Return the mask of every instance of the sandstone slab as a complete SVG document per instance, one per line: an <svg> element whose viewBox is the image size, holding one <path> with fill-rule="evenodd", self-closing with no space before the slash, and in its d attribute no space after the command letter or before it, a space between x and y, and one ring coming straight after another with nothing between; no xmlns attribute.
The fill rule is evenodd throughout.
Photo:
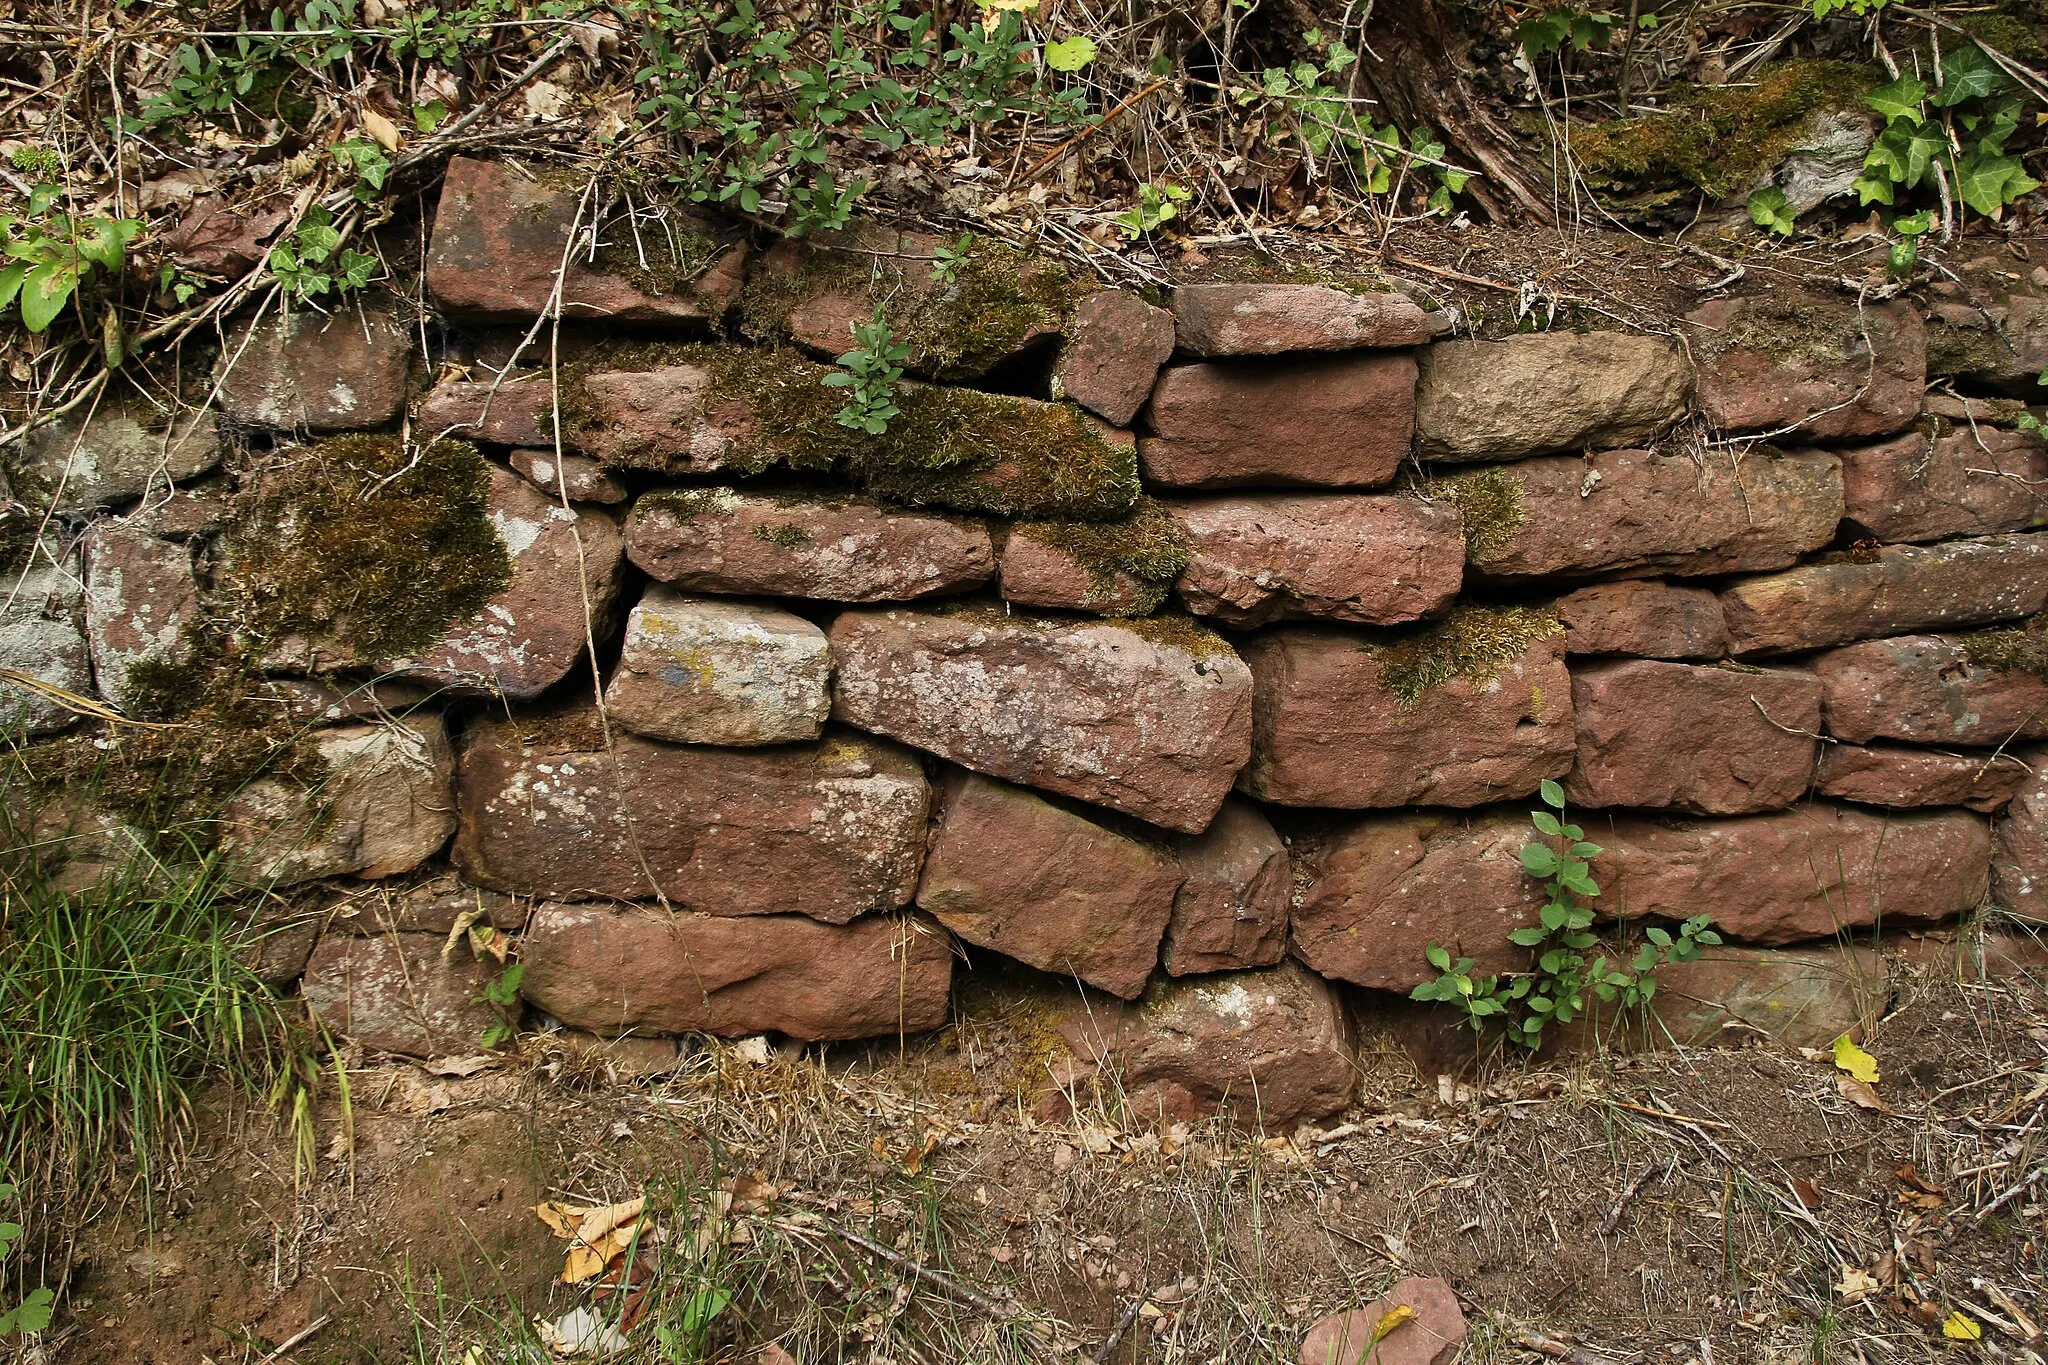
<svg viewBox="0 0 2048 1365"><path fill-rule="evenodd" d="M451 628L438 645L412 658L387 662L391 671L518 700L532 699L565 677L583 656L592 633L601 641L609 635L621 577L622 541L613 517L596 508L565 509L524 481L493 465L486 509L512 564L512 581L473 616Z"/></svg>
<svg viewBox="0 0 2048 1365"><path fill-rule="evenodd" d="M1250 750L1252 675L1223 641L1195 628L1058 621L975 612L953 615L867 610L842 613L829 632L838 674L834 718L941 755L976 771L1079 798L1177 830L1196 833L1208 826Z"/></svg>
<svg viewBox="0 0 2048 1365"><path fill-rule="evenodd" d="M1800 439L1831 441L1883 435L1909 426L1918 414L1927 376L1927 340L1918 310L1904 299L1859 305L1776 290L1769 296L1713 300L1688 316L1701 366L1698 382L1698 405L1709 422L1725 431L1794 431Z"/></svg>
<svg viewBox="0 0 2048 1365"><path fill-rule="evenodd" d="M1861 804L1895 808L1930 806L1964 806L1980 812L1995 812L2009 803L2029 780L2028 767L2009 755L1960 753L1891 745L1828 745L1821 754L1814 787L1820 794Z"/></svg>
<svg viewBox="0 0 2048 1365"><path fill-rule="evenodd" d="M415 425L425 434L552 451L555 441L553 386L546 371L515 371L500 381L444 380L425 393L418 408ZM565 419L563 437L570 440L573 430Z"/></svg>
<svg viewBox="0 0 2048 1365"><path fill-rule="evenodd" d="M1142 993L1151 974L1183 874L1168 850L1105 826L1016 787L978 775L956 774L945 785L942 808L917 894L917 904L966 942L1130 999Z"/></svg>
<svg viewBox="0 0 2048 1365"><path fill-rule="evenodd" d="M1115 426L1128 428L1149 397L1159 371L1172 354L1175 342L1175 316L1123 290L1105 289L1090 295L1076 307L1066 343L1052 377L1053 396L1068 398Z"/></svg>
<svg viewBox="0 0 2048 1365"><path fill-rule="evenodd" d="M1999 746L2016 739L2048 737L2048 680L2022 668L1998 669L1973 660L1967 641L1947 636L1911 635L1844 646L1815 656L1809 663L1825 687L1827 733L1855 743L1887 739L1929 744Z"/></svg>
<svg viewBox="0 0 2048 1365"><path fill-rule="evenodd" d="M948 1017L952 951L944 932L920 917L875 916L845 925L826 925L800 915L766 915L741 921L709 915L591 904L547 904L535 911L522 945L522 996L564 1023L602 1035L704 1032L732 1038L772 1031L807 1042L919 1033L943 1026Z"/></svg>
<svg viewBox="0 0 2048 1365"><path fill-rule="evenodd" d="M1362 1309L1327 1315L1312 1326L1299 1353L1301 1365L1453 1365L1469 1332L1454 1289L1443 1279L1411 1277L1399 1281L1389 1293ZM1413 1309L1414 1316L1379 1339L1379 1327L1389 1314L1403 1307Z"/></svg>
<svg viewBox="0 0 2048 1365"><path fill-rule="evenodd" d="M644 497L636 504L626 529L626 552L633 562L657 579L686 591L806 597L855 602L905 599L967 590L987 582L996 566L989 533L979 522L898 508L864 498L760 495L723 488Z"/></svg>
<svg viewBox="0 0 2048 1365"><path fill-rule="evenodd" d="M1643 579L1590 584L1560 598L1555 609L1564 628L1567 655L1623 655L1673 660L1721 658L1727 648L1727 634L1718 597L1710 590Z"/></svg>
<svg viewBox="0 0 2048 1365"><path fill-rule="evenodd" d="M1669 1039L1684 1047L1739 1043L1760 1035L1785 1048L1827 1048L1837 1038L1875 1020L1887 1007L1890 996L1883 956L1867 948L1833 945L1823 947L1762 949L1727 946L1704 949L1700 958L1660 968L1653 1008L1657 1023L1644 1031L1652 1043Z"/></svg>
<svg viewBox="0 0 2048 1365"><path fill-rule="evenodd" d="M616 723L648 737L682 743L721 745L765 745L817 739L829 712L830 655L824 632L806 620L772 607L692 597L655 585L633 608L626 625L621 658L604 697Z"/></svg>
<svg viewBox="0 0 2048 1365"><path fill-rule="evenodd" d="M454 759L439 718L429 716L368 725L348 725L315 732L311 740L326 773L310 787L284 777L263 777L239 790L223 811L221 844L234 880L250 886L277 887L340 874L376 879L409 871L440 851L455 827Z"/></svg>
<svg viewBox="0 0 2048 1365"><path fill-rule="evenodd" d="M572 501L618 504L627 501L629 494L625 486L598 462L586 456L565 452L558 457L552 449L516 448L509 453L508 461L514 470L551 496L566 496Z"/></svg>
<svg viewBox="0 0 2048 1365"><path fill-rule="evenodd" d="M403 934L383 937L327 936L315 947L306 966L300 990L319 1022L334 1034L351 1038L367 1049L420 1057L476 1052L486 1031L502 1018L492 1006L476 1001L486 984L501 971L495 964L477 961L464 946L444 957L442 937L424 934Z"/></svg>
<svg viewBox="0 0 2048 1365"><path fill-rule="evenodd" d="M1389 481L1407 455L1414 426L1416 362L1408 355L1353 355L1281 361L1246 360L1175 366L1163 370L1151 396L1150 434L1139 439L1140 469L1150 483L1172 487L1205 488L1268 484L1371 488Z"/></svg>
<svg viewBox="0 0 2048 1365"><path fill-rule="evenodd" d="M2048 606L2048 535L1997 535L1933 546L1893 546L1848 552L1819 563L1739 581L1720 594L1734 653L1772 653L1823 647L1921 630L1951 628L2026 617Z"/></svg>
<svg viewBox="0 0 2048 1365"><path fill-rule="evenodd" d="M1202 357L1261 355L1309 351L1339 351L1370 347L1406 347L1428 342L1436 330L1429 315L1405 295L1392 291L1355 293L1328 286L1300 284L1184 284L1175 289L1172 301L1173 319L1181 350Z"/></svg>
<svg viewBox="0 0 2048 1365"><path fill-rule="evenodd" d="M863 737L828 734L820 744L746 749L671 746L624 733L615 737L616 771L606 753L593 709L575 707L532 720L493 720L475 727L459 754L459 824L451 859L469 882L488 888L543 897L653 899L657 891L684 907L719 915L803 914L834 924L909 901L922 853L929 787L914 757L892 745Z"/></svg>
<svg viewBox="0 0 2048 1365"><path fill-rule="evenodd" d="M1513 505L1494 541L1472 556L1472 571L1501 579L1559 575L1669 573L1684 576L1778 569L1797 563L1800 555L1832 542L1843 510L1842 477L1838 460L1824 452L1750 452L1738 464L1723 455L1700 458L1617 449L1578 458L1531 459L1474 476L1505 485Z"/></svg>
<svg viewBox="0 0 2048 1365"><path fill-rule="evenodd" d="M716 320L736 299L743 277L745 247L720 245L699 224L675 223L695 259L677 260L665 241L645 243L658 257L643 269L627 228L615 224L607 231L610 239L626 232L628 241L604 248L593 263L586 252L566 250L580 210L580 186L554 184L515 161L451 158L442 185L426 261L427 288L447 311L471 318L524 320L548 311L560 272L560 313L565 320L664 323Z"/></svg>
<svg viewBox="0 0 2048 1365"><path fill-rule="evenodd" d="M245 425L286 430L328 431L377 427L395 418L406 405L414 346L413 332L387 307L372 306L323 314L303 309L232 333L215 368L222 408L230 418Z"/></svg>
<svg viewBox="0 0 2048 1365"><path fill-rule="evenodd" d="M189 655L191 643L186 630L200 620L201 604L190 551L186 546L157 539L119 520L96 524L85 537L85 609L86 631L99 693L119 705L128 689L130 671L139 664L180 661Z"/></svg>
<svg viewBox="0 0 2048 1365"><path fill-rule="evenodd" d="M2048 747L2034 746L2019 750L2017 757L2032 769L2032 778L2024 784L1995 826L1996 836L1992 865L1991 896L1993 903L2031 921L2048 922Z"/></svg>
<svg viewBox="0 0 2048 1365"><path fill-rule="evenodd" d="M1231 1114L1241 1125L1281 1133L1343 1111L1353 1096L1357 1075L1351 1031L1342 1002L1327 983L1292 962L1264 969L1156 982L1134 1006L1086 1001L1070 1010L1057 1028L1080 1065L1078 1079L1090 1083L1104 1071L1114 1076L1125 1107L1140 1118L1156 1122L1192 1122L1221 1111Z"/></svg>
<svg viewBox="0 0 2048 1365"><path fill-rule="evenodd" d="M1953 376L2015 396L2035 397L2039 372L2048 368L2048 296L2006 284L2013 278L2008 261L1981 257L1964 268L1972 281L1968 295L1950 281L1938 281L1931 292L1938 298L1926 317L1929 373Z"/></svg>
<svg viewBox="0 0 2048 1365"><path fill-rule="evenodd" d="M1455 597L1461 584L1465 550L1461 516L1453 505L1404 496L1269 494L1177 501L1170 508L1191 546L1189 563L1176 586L1190 611L1245 628L1287 618L1321 618L1372 624L1400 624L1437 613Z"/></svg>
<svg viewBox="0 0 2048 1365"><path fill-rule="evenodd" d="M1419 351L1421 368L1416 397L1416 425L1424 458L1445 461L1501 460L1575 449L1624 447L1645 443L1676 421L1684 411L1692 386L1691 368L1678 348L1666 338L1609 333L1555 333L1528 334L1497 341L1441 341Z"/></svg>
<svg viewBox="0 0 2048 1365"><path fill-rule="evenodd" d="M1239 785L1249 796L1283 805L1361 808L1416 804L1471 806L1532 793L1542 779L1562 777L1571 767L1574 748L1571 685L1563 663L1562 635L1535 622L1509 631L1497 655L1433 683L1424 680L1425 656L1452 653L1449 639L1476 632L1486 619L1455 614L1432 634L1382 644L1336 631L1293 628L1263 634L1246 643L1244 656L1254 679L1252 756Z"/></svg>
<svg viewBox="0 0 2048 1365"><path fill-rule="evenodd" d="M1288 914L1292 893L1291 866L1286 845L1256 805L1233 797L1226 801L1207 831L1177 840L1173 848L1184 878L1176 893L1162 953L1163 965L1172 976L1183 976L1274 965L1286 951Z"/></svg>
<svg viewBox="0 0 2048 1365"><path fill-rule="evenodd" d="M1824 688L1812 674L1627 659L1575 667L1571 682L1578 748L1565 788L1572 804L1593 807L1667 808L1720 816L1787 808L1806 794L1813 775Z"/></svg>
<svg viewBox="0 0 2048 1365"><path fill-rule="evenodd" d="M175 420L152 405L136 400L102 402L98 407L59 418L29 433L19 446L0 453L15 498L39 510L49 507L59 514L77 514L131 502L150 492L161 492L213 469L221 459L222 447L212 415L201 412Z"/></svg>
<svg viewBox="0 0 2048 1365"><path fill-rule="evenodd" d="M1018 605L1056 608L1123 617L1145 616L1161 604L1170 591L1171 582L1141 577L1121 567L1087 564L1072 546L1042 538L1038 528L1073 524L1027 524L1014 525L997 546L1000 597Z"/></svg>
<svg viewBox="0 0 2048 1365"><path fill-rule="evenodd" d="M2029 530L2048 521L2048 446L2033 434L1988 427L1966 427L1929 433L1917 430L1883 443L1842 452L1846 516L1873 537L1884 542L1933 541L1953 536Z"/></svg>
<svg viewBox="0 0 2048 1365"><path fill-rule="evenodd" d="M92 691L91 659L87 640L77 621L67 618L53 618L26 612L0 611L0 665L47 685L89 697ZM54 733L73 725L79 717L47 695L9 682L0 682L0 731L19 730L32 737Z"/></svg>

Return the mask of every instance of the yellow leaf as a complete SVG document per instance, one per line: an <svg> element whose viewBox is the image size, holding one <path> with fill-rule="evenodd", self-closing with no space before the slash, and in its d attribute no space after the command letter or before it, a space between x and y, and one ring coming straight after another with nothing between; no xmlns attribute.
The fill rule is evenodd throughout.
<svg viewBox="0 0 2048 1365"><path fill-rule="evenodd" d="M364 128L381 147L388 152L398 151L401 139L400 131L392 121L374 109L366 107L360 111L360 119Z"/></svg>
<svg viewBox="0 0 2048 1365"><path fill-rule="evenodd" d="M1951 1311L1942 1328L1943 1336L1948 1339L1962 1341L1976 1341L1982 1338L1982 1328L1970 1318L1958 1311Z"/></svg>
<svg viewBox="0 0 2048 1365"><path fill-rule="evenodd" d="M584 1214L576 1231L577 1238L587 1244L596 1245L619 1225L637 1220L645 1205L645 1197L641 1196L627 1201L590 1210Z"/></svg>
<svg viewBox="0 0 2048 1365"><path fill-rule="evenodd" d="M579 1243L571 1247L566 1257L561 1277L562 1283L571 1285L581 1283L602 1273L607 1266L607 1258L598 1251Z"/></svg>
<svg viewBox="0 0 2048 1365"><path fill-rule="evenodd" d="M559 1238L568 1239L576 1235L577 1227L589 1210L554 1201L533 1206L532 1210Z"/></svg>
<svg viewBox="0 0 2048 1365"><path fill-rule="evenodd" d="M1374 1328L1371 1344L1376 1345L1384 1339L1397 1328L1416 1317L1417 1311L1413 1306L1404 1304L1395 1307L1382 1316Z"/></svg>
<svg viewBox="0 0 2048 1365"><path fill-rule="evenodd" d="M1876 1058L1854 1043L1848 1035L1844 1034L1836 1039L1833 1045L1833 1054L1835 1065L1855 1079L1868 1084L1876 1084L1881 1078Z"/></svg>

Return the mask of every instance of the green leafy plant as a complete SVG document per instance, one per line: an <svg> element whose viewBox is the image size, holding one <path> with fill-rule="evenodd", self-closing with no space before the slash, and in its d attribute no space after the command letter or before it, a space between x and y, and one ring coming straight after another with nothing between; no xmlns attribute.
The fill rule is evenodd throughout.
<svg viewBox="0 0 2048 1365"><path fill-rule="evenodd" d="M1536 923L1513 931L1510 941L1533 952L1532 971L1486 976L1474 975L1475 959L1464 957L1453 960L1447 950L1432 941L1425 956L1440 976L1413 988L1411 999L1449 1003L1460 1009L1476 1031L1498 1021L1511 1041L1532 1049L1540 1046L1545 1026L1571 1022L1586 1010L1588 995L1630 1010L1646 1005L1655 994L1657 969L1667 962L1693 960L1702 946L1721 942L1705 914L1687 919L1675 934L1658 926L1645 930L1645 941L1625 967L1602 952L1589 963L1585 954L1598 948L1594 911L1586 904L1601 893L1591 874L1591 861L1602 852L1601 846L1585 841L1583 828L1564 820L1565 800L1561 786L1545 779L1538 790L1546 809L1530 812L1538 837L1523 847L1520 857L1525 872L1546 884L1549 894Z"/></svg>
<svg viewBox="0 0 2048 1365"><path fill-rule="evenodd" d="M17 302L21 321L31 333L43 333L101 269L116 277L122 268L127 247L144 225L135 219L96 217L77 217L56 207L65 192L60 184L44 184L32 188L25 215L0 215L0 252L11 263L0 269L0 311Z"/></svg>
<svg viewBox="0 0 2048 1365"><path fill-rule="evenodd" d="M382 148L375 143L358 138L350 138L336 144L332 149L332 155L337 164L357 177L352 193L360 202L372 202L382 194L391 163Z"/></svg>
<svg viewBox="0 0 2048 1365"><path fill-rule="evenodd" d="M933 254L933 264L930 271L930 280L950 287L957 282L959 271L971 257L976 237L971 233L965 233L950 247L943 245L935 246Z"/></svg>
<svg viewBox="0 0 2048 1365"><path fill-rule="evenodd" d="M820 381L825 387L849 389L846 402L834 416L840 425L879 436L887 431L889 422L901 413L896 401L897 383L903 378L903 363L910 357L910 344L896 340L881 305L877 305L872 319L853 328L855 348L836 358L842 369L825 374Z"/></svg>
<svg viewBox="0 0 2048 1365"><path fill-rule="evenodd" d="M0 1339L12 1334L30 1334L40 1332L47 1328L51 1320L55 1294L48 1287L37 1287L18 1303L0 1312ZM0 1222L0 1262L4 1262L16 1241L22 1236L23 1228L18 1222ZM0 1204L12 1200L16 1192L14 1184L0 1182Z"/></svg>
<svg viewBox="0 0 2048 1365"><path fill-rule="evenodd" d="M1522 21L1515 30L1514 38L1532 60L1559 52L1567 46L1581 52L1607 42L1621 17L1609 12L1585 12L1566 6Z"/></svg>
<svg viewBox="0 0 2048 1365"><path fill-rule="evenodd" d="M712 1327L734 1299L733 1291L722 1286L708 1283L699 1287L676 1309L654 1327L654 1338L664 1360L672 1365L695 1365L707 1359Z"/></svg>
<svg viewBox="0 0 2048 1365"><path fill-rule="evenodd" d="M484 984L474 1003L487 1004L495 1009L500 1017L487 1028L481 1039L481 1045L487 1049L499 1047L516 1036L518 1015L521 1003L519 993L523 975L523 964L514 963Z"/></svg>
<svg viewBox="0 0 2048 1365"><path fill-rule="evenodd" d="M1191 192L1183 186L1148 183L1140 184L1138 203L1115 219L1116 226L1127 239L1134 240L1157 229L1178 216L1178 205L1191 199Z"/></svg>
<svg viewBox="0 0 2048 1365"><path fill-rule="evenodd" d="M1808 6L1816 19L1823 19L1838 11L1862 16L1886 7L1890 0L1807 0Z"/></svg>
<svg viewBox="0 0 2048 1365"><path fill-rule="evenodd" d="M340 293L365 287L375 278L379 258L343 246L341 235L328 212L316 206L308 211L298 228L271 249L267 264L289 298L305 301L331 292Z"/></svg>
<svg viewBox="0 0 2048 1365"><path fill-rule="evenodd" d="M2004 208L2041 185L2005 147L2021 122L2021 99L2006 90L2009 78L1981 48L1966 43L1943 54L1933 87L1917 76L1904 74L1866 94L1865 103L1887 121L1865 159L1863 173L1854 183L1861 204L1901 205L1901 196L1944 181L1963 206L1987 218L1999 219Z"/></svg>
<svg viewBox="0 0 2048 1365"><path fill-rule="evenodd" d="M1748 198L1747 207L1751 220L1758 226L1781 235L1791 236L1795 229L1795 218L1783 189L1770 185L1754 192Z"/></svg>
<svg viewBox="0 0 2048 1365"><path fill-rule="evenodd" d="M1929 231L1934 223L1932 210L1923 210L1913 214L1895 216L1890 228L1896 236L1889 250L1887 260L1887 273L1896 279L1903 279L1911 275L1918 262L1920 237Z"/></svg>

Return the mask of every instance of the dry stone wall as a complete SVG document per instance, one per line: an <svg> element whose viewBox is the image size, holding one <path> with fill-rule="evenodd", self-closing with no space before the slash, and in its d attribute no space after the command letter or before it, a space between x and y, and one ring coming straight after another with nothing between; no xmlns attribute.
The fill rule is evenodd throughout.
<svg viewBox="0 0 2048 1365"><path fill-rule="evenodd" d="M2048 882L2048 651L2030 621L2048 605L2048 452L1930 386L1925 307L1775 294L1710 303L1663 335L1567 331L1478 340L1410 291L1214 282L1141 297L993 247L941 279L927 238L875 228L759 252L731 233L675 223L654 267L625 242L568 252L562 364L516 344L549 301L575 216L573 198L516 163L457 160L443 189L425 267L431 329L385 305L260 325L220 375L221 424L162 430L121 404L49 429L7 458L16 481L52 491L65 528L0 616L0 663L114 703L221 623L252 665L248 685L309 730L324 778L267 777L233 794L221 844L246 883L324 889L319 932L280 938L264 969L368 1045L415 1053L469 1047L492 1019L477 993L505 958L443 949L457 927L491 924L535 1015L598 1034L755 1033L838 1040L942 1027L954 971L1007 957L1101 993L1063 1026L1075 1086L1115 1061L1132 1093L1171 1113L1260 1100L1269 1122L1327 1115L1349 1095L1351 1020L1427 978L1430 942L1507 971L1542 899L1517 862L1537 784L1558 779L1601 844L1602 908L1643 924L1709 914L1731 947L1682 971L1671 1019L1812 1039L1854 1015L1844 931L1937 924L1993 903L2036 917ZM460 609L415 639L373 632L313 574L296 606L265 566L337 511L287 511L254 546L235 519L324 433L399 424L468 480L469 522L383 476L357 498L434 546L484 526L484 566L402 544L378 550ZM899 416L877 437L838 424L828 362L879 300L912 353ZM122 818L75 797L42 816L86 882L116 842ZM37 694L0 687L0 705L38 737L77 723Z"/></svg>

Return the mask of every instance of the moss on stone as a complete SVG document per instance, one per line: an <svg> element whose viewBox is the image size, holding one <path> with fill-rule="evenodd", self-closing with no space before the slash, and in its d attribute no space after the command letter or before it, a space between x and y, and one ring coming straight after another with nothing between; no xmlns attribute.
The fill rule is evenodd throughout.
<svg viewBox="0 0 2048 1365"><path fill-rule="evenodd" d="M689 294L723 248L719 242L708 235L683 226L673 226L667 231L642 231L636 242L629 229L613 229L614 240L599 249L591 263L597 270L625 280L644 293L656 296ZM615 240L623 230L624 240Z"/></svg>
<svg viewBox="0 0 2048 1365"><path fill-rule="evenodd" d="M1415 491L1426 499L1447 501L1460 512L1468 561L1479 566L1501 555L1513 542L1515 534L1526 521L1521 483L1498 468L1489 467L1442 478L1423 480L1415 483Z"/></svg>
<svg viewBox="0 0 2048 1365"><path fill-rule="evenodd" d="M1552 609L1523 606L1491 606L1473 604L1456 606L1443 619L1409 629L1393 641L1363 643L1380 665L1382 686L1395 695L1402 711L1413 710L1427 692L1457 680L1481 685L1497 676L1502 668L1521 656L1535 639L1563 634L1563 626Z"/></svg>
<svg viewBox="0 0 2048 1365"><path fill-rule="evenodd" d="M1973 666L1999 671L2023 671L2048 679L2048 615L2038 615L2014 625L1964 633L1960 638L1965 657Z"/></svg>
<svg viewBox="0 0 2048 1365"><path fill-rule="evenodd" d="M240 627L262 649L294 638L331 643L365 660L400 656L430 647L454 624L477 612L511 581L511 560L488 514L489 466L469 444L446 439L409 453L396 437L351 434L292 453L291 461L247 481L230 517L224 582Z"/></svg>
<svg viewBox="0 0 2048 1365"><path fill-rule="evenodd" d="M1179 612L1169 612L1157 615L1121 621L1117 623L1150 642L1181 650L1199 661L1222 656L1237 657L1235 650L1226 639L1207 627L1191 615Z"/></svg>
<svg viewBox="0 0 2048 1365"><path fill-rule="evenodd" d="M795 549L812 544L812 536L802 525L792 522L768 526L755 526L752 534L758 539L784 549Z"/></svg>
<svg viewBox="0 0 2048 1365"><path fill-rule="evenodd" d="M1635 196L1640 208L1698 193L1719 200L1746 190L1794 145L1808 116L1824 108L1861 108L1861 97L1883 78L1868 67L1838 62L1793 60L1760 68L1754 82L1741 86L1674 85L1666 94L1664 112L1603 123L1574 131L1570 149L1592 187Z"/></svg>
<svg viewBox="0 0 2048 1365"><path fill-rule="evenodd" d="M1024 536L1068 555L1089 576L1086 605L1110 616L1139 617L1151 614L1164 600L1172 584L1186 568L1191 553L1188 541L1178 523L1157 500L1141 496L1128 516L1114 522L1028 521L1016 523L1011 534ZM1132 601L1117 606L1114 602L1121 578L1134 581L1136 593Z"/></svg>

